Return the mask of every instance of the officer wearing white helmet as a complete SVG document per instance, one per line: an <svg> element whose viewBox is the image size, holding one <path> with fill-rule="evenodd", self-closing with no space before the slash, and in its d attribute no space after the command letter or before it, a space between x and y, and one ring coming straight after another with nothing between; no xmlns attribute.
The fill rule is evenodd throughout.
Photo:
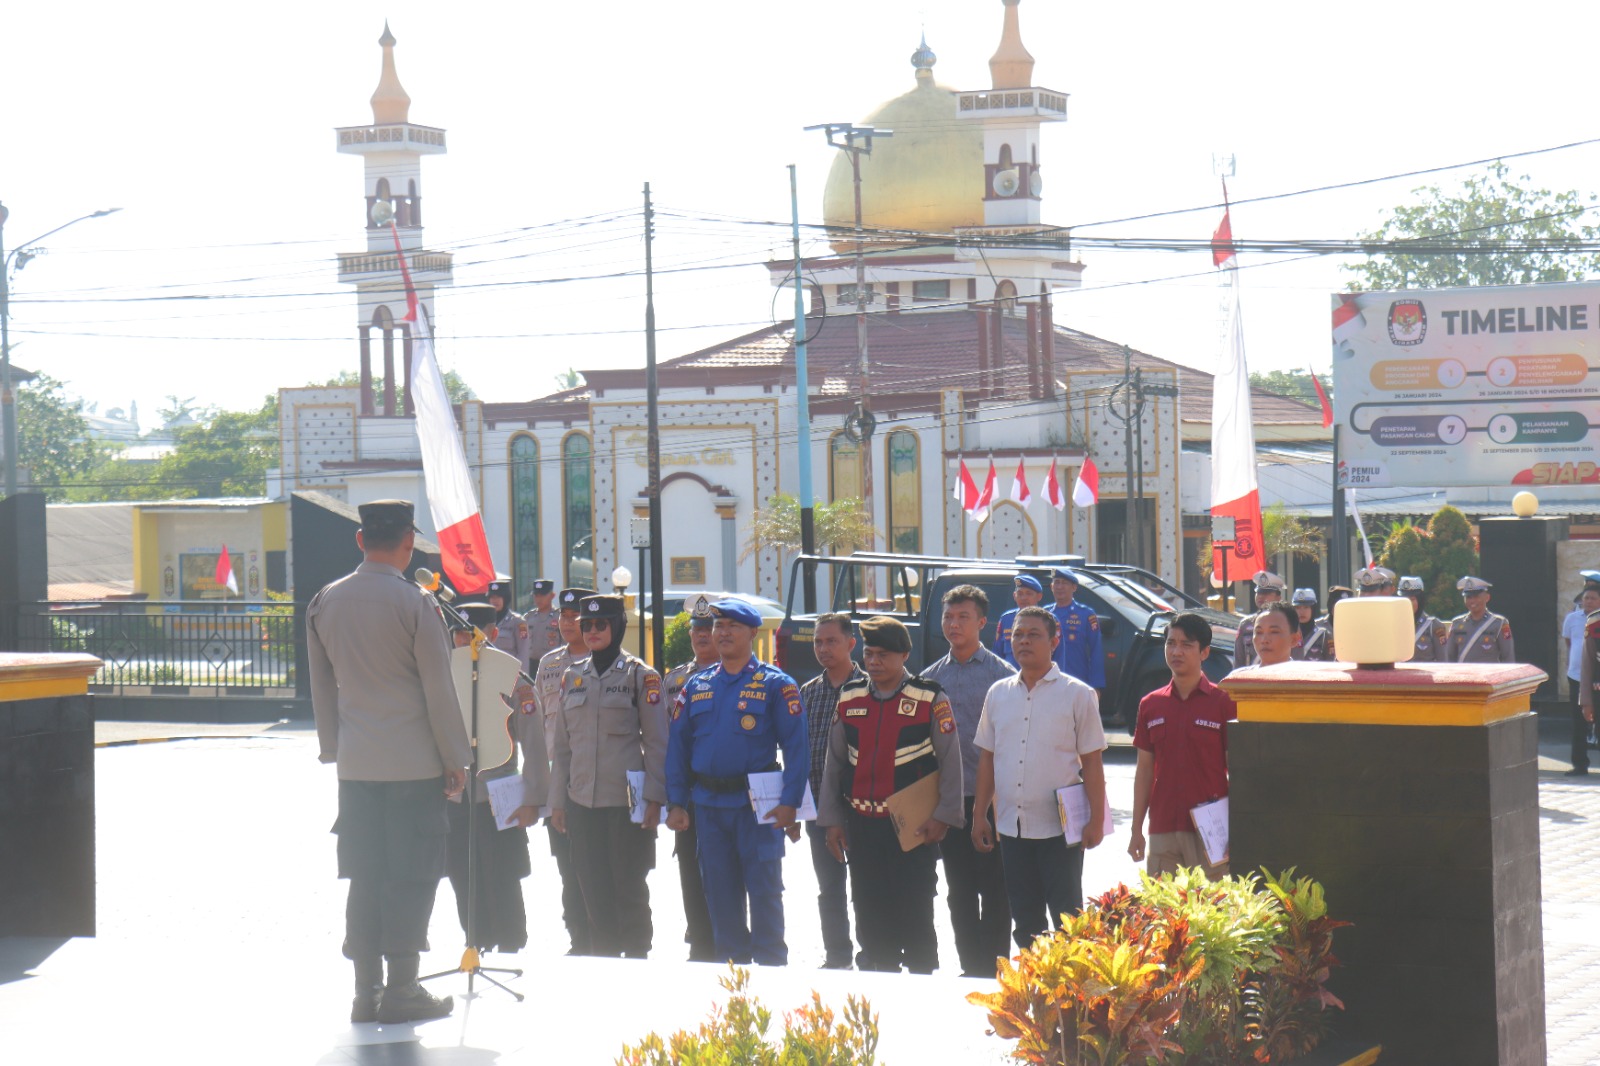
<svg viewBox="0 0 1600 1066"><path fill-rule="evenodd" d="M1261 570L1253 576L1254 602L1257 613L1280 601L1287 589L1285 580L1271 571ZM1253 642L1253 636L1256 614L1245 616L1238 629L1235 644L1234 665L1236 669L1254 664L1256 657Z"/></svg>
<svg viewBox="0 0 1600 1066"><path fill-rule="evenodd" d="M1294 658L1309 661L1333 661L1333 648L1330 617L1316 617L1317 597L1315 590L1310 588L1297 588L1290 599L1296 611L1300 629L1300 645L1295 649Z"/></svg>
<svg viewBox="0 0 1600 1066"><path fill-rule="evenodd" d="M1470 575L1460 579L1456 586L1462 594L1468 610L1451 621L1443 661L1458 663L1508 663L1516 661L1511 626L1506 618L1488 610L1492 585L1483 579Z"/></svg>
<svg viewBox="0 0 1600 1066"><path fill-rule="evenodd" d="M1359 596L1394 596L1396 589L1396 575L1394 571L1382 566L1370 566L1359 571L1355 578Z"/></svg>
<svg viewBox="0 0 1600 1066"><path fill-rule="evenodd" d="M1397 586L1399 594L1409 599L1412 603L1414 627L1414 649L1411 662L1450 661L1445 657L1444 648L1448 637L1449 625L1425 612L1423 605L1425 590L1424 584L1420 576L1401 576Z"/></svg>

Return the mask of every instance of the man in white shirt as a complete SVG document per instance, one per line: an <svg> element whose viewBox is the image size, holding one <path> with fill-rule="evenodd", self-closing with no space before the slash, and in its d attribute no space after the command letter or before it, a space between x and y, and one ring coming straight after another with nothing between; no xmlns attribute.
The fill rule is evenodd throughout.
<svg viewBox="0 0 1600 1066"><path fill-rule="evenodd" d="M1573 713L1570 755L1571 768L1566 772L1566 776L1585 776L1589 771L1588 739L1594 725L1584 717L1581 687L1582 661L1586 619L1590 613L1600 609L1600 571L1587 570L1579 573L1586 581L1574 610L1563 620L1562 635L1567 640L1569 688L1572 694Z"/></svg>
<svg viewBox="0 0 1600 1066"><path fill-rule="evenodd" d="M1019 610L1012 629L1012 648L1020 673L996 682L986 696L976 735L979 763L971 837L976 850L992 851L998 834L1016 944L1025 949L1064 913L1081 910L1083 850L1100 844L1107 804L1102 756L1105 745L1095 689L1060 671L1053 658L1060 634L1052 612L1032 606ZM1080 846L1066 844L1056 794L1057 788L1082 783L1086 790L1090 813Z"/></svg>

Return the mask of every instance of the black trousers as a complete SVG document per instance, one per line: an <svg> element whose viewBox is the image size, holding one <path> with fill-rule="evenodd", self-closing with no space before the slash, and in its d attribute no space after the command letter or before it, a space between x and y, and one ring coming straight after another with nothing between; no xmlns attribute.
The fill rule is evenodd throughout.
<svg viewBox="0 0 1600 1066"><path fill-rule="evenodd" d="M473 930L468 928L469 823L465 803L447 803L450 828L446 866L456 900L459 921L471 947L512 953L526 946L528 938L526 914L521 882L531 872L526 830L519 828L498 830L487 802L476 803L477 861L473 880L475 901L472 917Z"/></svg>
<svg viewBox="0 0 1600 1066"><path fill-rule="evenodd" d="M569 936L571 955L589 955L592 949L591 930L579 880L572 863L570 838L547 825L551 854L555 859L562 886L562 919Z"/></svg>
<svg viewBox="0 0 1600 1066"><path fill-rule="evenodd" d="M998 835L998 850L1002 857L1015 926L1013 935L1018 948L1026 949L1048 928L1059 927L1061 913L1080 913L1084 900L1082 885L1083 849L1080 845L1068 846L1060 834L1038 839Z"/></svg>
<svg viewBox="0 0 1600 1066"><path fill-rule="evenodd" d="M857 936L864 957L863 970L897 972L903 966L913 973L930 974L938 967L937 943L933 917L933 903L937 879L937 848L926 844L903 853L889 818L870 818L852 811L847 813L850 887L856 910Z"/></svg>
<svg viewBox="0 0 1600 1066"><path fill-rule="evenodd" d="M1578 681L1571 681L1571 687L1573 694L1573 708L1570 755L1570 760L1574 769L1587 771L1590 767L1587 738L1590 726L1583 716Z"/></svg>
<svg viewBox="0 0 1600 1066"><path fill-rule="evenodd" d="M355 960L371 960L381 956L413 955L428 948L427 932L439 880L444 873L447 830L443 777L411 781L339 781L339 814L333 830L337 835L338 877L351 881L347 898L344 955Z"/></svg>
<svg viewBox="0 0 1600 1066"><path fill-rule="evenodd" d="M1011 956L1011 914L1001 853L998 847L984 854L972 846L970 833L960 829L951 829L939 846L945 869L947 902L951 917L959 960L964 975L994 977L996 958ZM971 826L975 798L969 795L965 800L966 825Z"/></svg>
<svg viewBox="0 0 1600 1066"><path fill-rule="evenodd" d="M572 850L572 863L582 890L591 932L591 953L598 956L646 958L653 940L653 928L646 877L652 865L656 834L631 822L628 807L588 808L567 798L566 822Z"/></svg>
<svg viewBox="0 0 1600 1066"><path fill-rule="evenodd" d="M717 961L710 915L699 863L695 821L691 812L690 828L674 833L674 855L677 861L686 924L685 941L690 947L689 961Z"/></svg>
<svg viewBox="0 0 1600 1066"><path fill-rule="evenodd" d="M826 830L814 821L805 823L814 871L819 884L818 907L825 952L825 963L830 966L847 967L851 964L854 953L850 932L849 897L847 887L848 867L836 860L826 846Z"/></svg>

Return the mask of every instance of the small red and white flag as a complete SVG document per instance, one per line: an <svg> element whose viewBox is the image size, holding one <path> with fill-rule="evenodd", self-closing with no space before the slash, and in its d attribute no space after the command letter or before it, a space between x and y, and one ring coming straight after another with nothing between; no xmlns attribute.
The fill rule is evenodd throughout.
<svg viewBox="0 0 1600 1066"><path fill-rule="evenodd" d="M1073 502L1077 507L1086 508L1094 506L1098 501L1099 484L1098 469L1091 458L1086 456L1079 470L1073 493Z"/></svg>
<svg viewBox="0 0 1600 1066"><path fill-rule="evenodd" d="M226 588L236 596L239 592L239 587L227 546L224 544L216 566L214 577L217 585Z"/></svg>
<svg viewBox="0 0 1600 1066"><path fill-rule="evenodd" d="M964 512L970 514L977 503L979 492L970 471L962 457L959 467L959 472L954 491L954 497L961 505Z"/></svg>
<svg viewBox="0 0 1600 1066"><path fill-rule="evenodd" d="M1025 506L1031 501L1032 494L1027 483L1023 459L1019 457L1018 465L1013 480L1011 488L1011 498L1021 504Z"/></svg>
<svg viewBox="0 0 1600 1066"><path fill-rule="evenodd" d="M990 510L994 503L997 489L997 477L995 465L991 457L988 473L983 488L979 493L975 504L970 513L974 521L982 522L988 517Z"/></svg>
<svg viewBox="0 0 1600 1066"><path fill-rule="evenodd" d="M460 596L469 597L484 593L495 574L486 533L465 453L445 384L437 362L427 316L420 311L396 225L391 224L407 296L408 312L403 320L414 323L411 375L411 394L421 452L428 503L440 549L444 575Z"/></svg>
<svg viewBox="0 0 1600 1066"><path fill-rule="evenodd" d="M1219 267L1235 256L1231 227L1231 212L1225 208L1223 219L1215 231L1211 243L1213 255L1214 266Z"/></svg>
<svg viewBox="0 0 1600 1066"><path fill-rule="evenodd" d="M1332 426L1334 419L1334 415L1330 400L1316 373L1312 370L1310 374L1321 408L1323 428L1328 428Z"/></svg>
<svg viewBox="0 0 1600 1066"><path fill-rule="evenodd" d="M1335 347L1347 344L1365 329L1365 319L1357 294L1351 293L1335 294L1332 310L1332 339Z"/></svg>
<svg viewBox="0 0 1600 1066"><path fill-rule="evenodd" d="M1049 505L1058 511L1064 510L1065 505L1065 497L1057 473L1057 459L1053 457L1044 485L1044 498Z"/></svg>

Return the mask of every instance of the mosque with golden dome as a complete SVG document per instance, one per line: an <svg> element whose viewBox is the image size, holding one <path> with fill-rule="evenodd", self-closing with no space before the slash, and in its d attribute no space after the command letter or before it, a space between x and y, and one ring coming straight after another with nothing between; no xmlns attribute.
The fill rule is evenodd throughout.
<svg viewBox="0 0 1600 1066"><path fill-rule="evenodd" d="M1021 0L1000 0L1000 38L984 89L955 89L938 84L935 54L924 40L911 55L912 86L867 115L863 124L884 132L860 158L861 231L856 232L856 180L849 152L836 156L822 199L833 254L804 261L811 485L817 502L859 499L879 532L875 544L831 546L967 556L1079 553L1103 561L1139 559L1166 579L1199 591L1193 549L1206 531L1211 376L1057 323L1051 294L1078 286L1084 265L1070 258L1066 229L1043 221L1049 167L1040 152L1040 129L1067 118L1067 93L1034 84L1034 59L1023 44ZM665 584L669 590L733 591L785 600L793 554L752 538L753 516L777 496L800 496L796 333L787 324L762 328L659 363L658 380ZM635 532L648 511L645 374L641 369L594 369L580 386L530 400L469 401L458 415L497 569L510 574L522 601L537 577L592 588L618 565L636 566ZM394 265L371 239L372 211L383 200L395 212L408 253L433 285L450 282L449 253L427 251L421 235L420 160L444 150L444 131L410 123L386 27L383 72L371 125L339 129L339 150L363 155L369 250L340 258L340 277L357 285L363 384L376 378L379 334L390 389L410 341L380 294L397 292ZM382 497L424 497L415 433L372 409L367 388L282 389L277 495L315 489L351 505ZM1130 452L1142 471L1142 493L1112 399L1130 366L1177 394L1148 398ZM1292 436L1321 420L1305 404L1256 393L1257 437ZM981 482L993 464L1001 497L981 523L967 518L952 493L963 462ZM1043 500L1052 467L1066 494L1089 457L1099 469L1099 504L1055 510ZM792 287L792 260L767 264L774 286ZM858 415L865 408L877 430L860 440ZM1019 474L1032 499L1009 498Z"/></svg>

